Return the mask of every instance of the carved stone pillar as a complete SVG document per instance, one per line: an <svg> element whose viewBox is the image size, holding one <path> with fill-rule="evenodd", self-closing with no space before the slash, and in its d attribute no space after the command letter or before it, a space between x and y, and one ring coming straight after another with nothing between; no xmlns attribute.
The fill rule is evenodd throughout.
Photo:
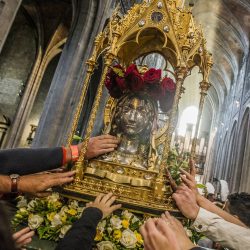
<svg viewBox="0 0 250 250"><path fill-rule="evenodd" d="M13 22L16 16L16 14L21 4L22 0L1 0L0 3L0 22L1 26L0 31L0 54L6 39L8 35Z"/></svg>
<svg viewBox="0 0 250 250"><path fill-rule="evenodd" d="M86 69L85 62L89 57L95 37L103 27L105 20L109 16L111 9L111 0L99 1L92 1L76 1L75 11L76 11L71 32L65 46L56 71L52 81L50 90L47 97L44 108L37 130L33 145L34 147L58 145L65 144L72 125L73 118L83 85Z"/></svg>

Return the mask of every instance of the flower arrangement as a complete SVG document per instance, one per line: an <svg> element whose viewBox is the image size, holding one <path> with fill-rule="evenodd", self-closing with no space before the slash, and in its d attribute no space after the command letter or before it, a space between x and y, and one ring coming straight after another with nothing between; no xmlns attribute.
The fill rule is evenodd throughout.
<svg viewBox="0 0 250 250"><path fill-rule="evenodd" d="M75 200L69 200L63 199L58 193L54 193L46 198L36 198L28 202L24 196L19 196L17 205L18 209L12 221L13 226L16 227L21 224L28 225L31 229L36 231L40 239L44 239L57 241L61 238L63 238L66 233L71 227L74 221L79 219L84 209L84 207ZM112 215L101 221L98 225L95 240L97 244L97 248L101 250L108 249L127 249L131 248L136 249L143 249L143 242L141 234L139 232L139 227L142 225L143 221L133 214L126 210L124 210L120 216L116 215Z"/></svg>
<svg viewBox="0 0 250 250"><path fill-rule="evenodd" d="M36 230L40 239L45 239L57 241L61 238L63 238L66 233L71 227L74 221L81 217L84 207L79 204L76 200L70 200L64 205L65 201L60 197L58 193L54 193L46 198L35 198L29 202L22 196L18 197L18 202L17 204L18 210L14 217L12 222L14 226L21 224L25 224L29 226L32 230Z"/></svg>
<svg viewBox="0 0 250 250"><path fill-rule="evenodd" d="M125 70L122 66L118 64L110 68L106 76L105 83L110 95L114 98L120 98L123 94L131 92L144 92L148 94L151 98L159 102L161 109L166 113L172 106L175 94L176 86L174 82L171 78L167 77L162 78L162 73L161 69L157 69L151 68L144 73L140 73L136 65L132 64Z"/></svg>
<svg viewBox="0 0 250 250"><path fill-rule="evenodd" d="M40 239L43 239L57 241L65 235L75 221L79 219L84 209L83 205L77 201L73 200L68 200L60 197L58 193L54 193L46 198L36 198L28 202L24 196L19 196L17 205L18 209L12 221L14 228L21 224L28 225L31 229L36 231ZM143 249L143 240L139 230L140 226L144 223L144 218L138 216L125 209L120 215L112 215L102 220L97 227L95 240L97 250L119 250L130 249L139 250ZM185 228L187 234L195 244L201 238L201 234L197 233L192 229L189 221L186 221Z"/></svg>
<svg viewBox="0 0 250 250"><path fill-rule="evenodd" d="M121 214L121 216L113 215L105 219L98 224L97 229L97 233L95 239L98 242L97 245L98 250L110 249L109 250L115 249L119 250L126 249L143 249L143 242L142 237L139 231L140 226L143 224L143 220L138 218L137 216L125 209Z"/></svg>

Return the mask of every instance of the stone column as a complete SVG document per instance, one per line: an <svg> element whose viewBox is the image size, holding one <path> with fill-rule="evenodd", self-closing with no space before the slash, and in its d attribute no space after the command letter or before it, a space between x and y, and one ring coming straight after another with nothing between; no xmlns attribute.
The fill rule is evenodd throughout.
<svg viewBox="0 0 250 250"><path fill-rule="evenodd" d="M92 47L95 36L102 30L105 20L110 14L112 0L93 1L90 0L86 1L77 1L75 8L75 16L69 37L64 48L57 68L51 84L51 87L48 94L33 143L34 147L58 145L65 144L71 127L74 114L81 92L86 69L85 63L89 56L92 50Z"/></svg>
<svg viewBox="0 0 250 250"><path fill-rule="evenodd" d="M21 4L22 0L0 0L0 26L1 24L0 33L0 54L2 49L8 35L13 22L16 16L16 14Z"/></svg>

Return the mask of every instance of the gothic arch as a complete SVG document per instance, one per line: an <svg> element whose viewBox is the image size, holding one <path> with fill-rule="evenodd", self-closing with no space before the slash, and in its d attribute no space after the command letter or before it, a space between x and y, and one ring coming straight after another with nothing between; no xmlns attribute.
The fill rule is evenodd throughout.
<svg viewBox="0 0 250 250"><path fill-rule="evenodd" d="M244 113L239 130L237 153L235 157L236 157L236 161L234 175L233 191L236 192L238 192L239 191L242 180L243 167L245 152L246 154L246 145L247 139L249 135L249 121L250 115L249 108L247 108Z"/></svg>
<svg viewBox="0 0 250 250"><path fill-rule="evenodd" d="M232 128L229 134L229 138L228 149L227 157L226 159L223 173L222 178L228 182L229 183L231 183L232 176L232 172L235 165L234 166L235 155L236 145L237 131L237 121L234 121Z"/></svg>

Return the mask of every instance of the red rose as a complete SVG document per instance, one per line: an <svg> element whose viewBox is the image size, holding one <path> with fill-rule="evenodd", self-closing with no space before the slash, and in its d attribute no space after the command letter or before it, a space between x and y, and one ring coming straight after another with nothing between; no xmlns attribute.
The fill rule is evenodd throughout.
<svg viewBox="0 0 250 250"><path fill-rule="evenodd" d="M167 77L165 77L162 81L161 86L163 93L170 92L175 92L176 88L176 86L174 82L171 78Z"/></svg>
<svg viewBox="0 0 250 250"><path fill-rule="evenodd" d="M152 98L158 100L162 95L162 90L160 85L158 84L152 85L154 84L147 86L147 90L150 96L154 97Z"/></svg>
<svg viewBox="0 0 250 250"><path fill-rule="evenodd" d="M115 98L119 98L123 94L123 90L126 88L124 79L117 73L116 72L114 68L121 69L122 70L122 74L124 74L123 68L119 65L116 65L111 68L110 68L107 74L105 81L105 86L106 86L108 90L110 95Z"/></svg>
<svg viewBox="0 0 250 250"><path fill-rule="evenodd" d="M125 73L125 80L128 87L131 91L136 92L137 92L143 89L144 85L144 82L142 77L138 71L136 65L132 64L127 69Z"/></svg>
<svg viewBox="0 0 250 250"><path fill-rule="evenodd" d="M161 69L157 69L159 70L152 68L150 69L146 72L145 73L143 77L143 78L145 82L145 83L152 84L156 84L160 82L161 76Z"/></svg>
<svg viewBox="0 0 250 250"><path fill-rule="evenodd" d="M116 77L115 79L116 83L119 87L121 90L126 90L127 86L126 85L125 79L120 77Z"/></svg>

